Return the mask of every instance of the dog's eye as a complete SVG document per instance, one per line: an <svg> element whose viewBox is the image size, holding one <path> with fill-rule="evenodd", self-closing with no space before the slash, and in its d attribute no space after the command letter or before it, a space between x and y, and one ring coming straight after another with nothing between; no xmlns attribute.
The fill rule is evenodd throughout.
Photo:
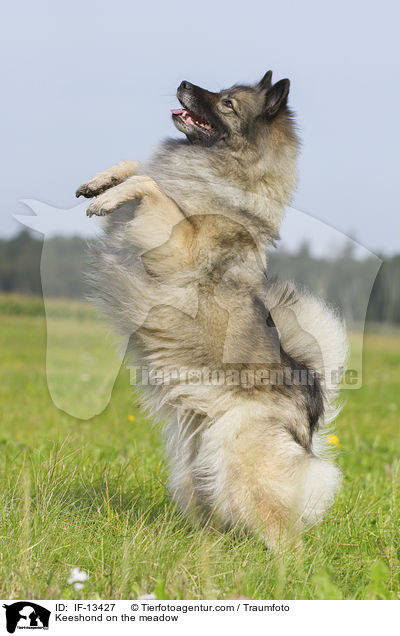
<svg viewBox="0 0 400 636"><path fill-rule="evenodd" d="M223 99L222 101L223 105L227 107L228 108L233 109L233 105L231 101L228 99Z"/></svg>

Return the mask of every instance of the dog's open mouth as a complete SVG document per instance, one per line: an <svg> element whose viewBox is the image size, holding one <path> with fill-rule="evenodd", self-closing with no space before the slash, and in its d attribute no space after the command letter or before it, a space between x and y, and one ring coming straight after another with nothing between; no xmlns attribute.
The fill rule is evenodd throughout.
<svg viewBox="0 0 400 636"><path fill-rule="evenodd" d="M175 121L177 120L187 128L194 127L203 131L210 134L213 130L213 126L206 120L192 111L187 109L172 109L171 112Z"/></svg>

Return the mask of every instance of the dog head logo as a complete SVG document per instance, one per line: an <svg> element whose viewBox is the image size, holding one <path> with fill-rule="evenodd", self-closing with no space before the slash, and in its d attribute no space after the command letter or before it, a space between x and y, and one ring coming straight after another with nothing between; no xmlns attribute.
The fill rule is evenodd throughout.
<svg viewBox="0 0 400 636"><path fill-rule="evenodd" d="M33 211L34 215L15 215L16 219L24 225L43 234L43 248L41 258L41 277L47 329L46 374L49 392L56 407L74 417L86 420L103 411L109 403L116 378L129 346L129 337L125 335L118 338L110 337L108 325L95 318L86 321L79 315L79 327L69 331L67 340L63 332L59 315L51 302L52 294L54 255L48 248L47 239L61 231L61 235L70 234L75 230L84 235L96 234L93 230L92 222L84 213L86 202L68 210L62 210L35 200L23 200L25 204ZM356 318L358 324L364 324L372 286L382 261L362 246L328 225L294 208L288 208L286 226L293 229L286 234L283 227L282 236L287 245L294 247L299 236L318 236L322 253L331 251L330 247L351 245L361 263L367 257L370 264L365 276L357 287L356 281L343 286L338 303L350 322ZM237 332L227 318L241 314L245 323L246 315L251 309L240 301L240 296L234 293L225 299L221 295L221 290L217 288L218 296L215 300L220 306L221 315L226 322L226 333L224 349L224 362L235 363L260 363L258 347L252 347L247 332L243 332L243 339L238 343ZM187 315L187 321L196 317L198 296L195 286L176 287L176 294L167 302L170 307ZM346 383L346 388L356 389L362 385L362 360L363 340L362 336L352 343L352 369L356 371L356 382ZM154 305L142 312L140 307L135 305L134 309L138 316L137 329L148 327L146 320L160 311L160 298L163 307L166 303L161 286L159 295L154 295ZM141 255L143 269L142 279L147 275L151 285L152 263L163 258L163 250L166 244L162 243ZM272 319L279 312L286 324L293 323L295 316L290 306L280 301L270 307ZM300 328L307 343L306 348L318 348L318 342L308 334L309 324L305 322L295 328ZM280 359L279 342L274 330L269 329L265 336L272 342L275 358ZM359 314L354 318L351 299L356 287ZM263 348L271 350L271 342L267 342ZM332 270L332 276L341 275L342 270L337 270L337 274ZM130 252L126 252L126 262L130 262ZM137 368L128 364L136 375ZM257 337L264 332L259 329ZM68 347L68 357L64 354Z"/></svg>
<svg viewBox="0 0 400 636"><path fill-rule="evenodd" d="M60 331L60 321L52 311L51 296L51 274L54 264L47 239L56 235L71 236L75 233L85 236L95 235L90 219L85 215L85 203L70 209L63 210L35 200L25 200L22 202L32 210L35 215L15 215L16 219L27 227L43 234L43 246L40 266L43 297L46 315L47 337L46 360L46 375L49 392L56 407L74 417L86 420L103 411L109 402L114 384L121 365L122 358L108 334L108 327L95 320L95 329L100 330L103 347L98 347L98 336L93 337L92 329L84 334L87 322L77 329L74 335L70 334L68 343ZM69 349L69 363L65 363L65 346ZM121 349L125 350L127 344L123 344ZM80 275L84 281L84 272ZM86 303L85 298L79 298Z"/></svg>
<svg viewBox="0 0 400 636"><path fill-rule="evenodd" d="M6 628L8 633L14 633L16 629L48 629L49 621L51 612L47 609L35 603L28 601L20 601L8 605L4 604L3 606L6 612Z"/></svg>

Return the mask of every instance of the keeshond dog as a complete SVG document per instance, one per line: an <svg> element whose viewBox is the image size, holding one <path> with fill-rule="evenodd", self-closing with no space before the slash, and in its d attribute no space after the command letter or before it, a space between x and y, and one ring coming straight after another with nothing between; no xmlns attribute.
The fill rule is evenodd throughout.
<svg viewBox="0 0 400 636"><path fill-rule="evenodd" d="M174 124L186 137L166 140L143 168L139 162L124 161L94 177L77 190L77 196L94 197L87 214L107 216L103 237L92 246L90 276L91 294L119 333L129 340L126 359L140 371L138 384L150 415L162 425L170 467L169 491L182 510L194 518L210 520L222 528L235 527L258 534L270 548L282 540L288 540L319 520L334 498L341 477L327 449L327 425L335 417L338 386L347 351L345 328L339 316L322 302L290 283L268 279L266 248L278 239L282 216L295 188L298 142L292 114L288 107L289 79L273 83L271 70L256 85L235 85L216 94L183 80L176 93L182 108L171 111Z"/></svg>

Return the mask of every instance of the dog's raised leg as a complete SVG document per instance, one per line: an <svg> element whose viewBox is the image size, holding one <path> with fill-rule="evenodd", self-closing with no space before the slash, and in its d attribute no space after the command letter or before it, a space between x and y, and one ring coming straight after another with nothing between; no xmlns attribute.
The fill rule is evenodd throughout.
<svg viewBox="0 0 400 636"><path fill-rule="evenodd" d="M154 274L167 276L171 269L177 272L189 257L189 247L193 239L194 227L174 201L163 192L152 178L144 175L130 177L124 182L108 190L92 201L87 211L87 216L107 216L125 204L134 201L138 201L133 218L125 224L125 238L133 247L138 249L146 261L146 266Z"/></svg>
<svg viewBox="0 0 400 636"><path fill-rule="evenodd" d="M139 176L131 176L123 182L109 189L97 197L89 206L87 210L87 215L91 216L95 215L100 216L105 216L113 212L127 202L137 199L141 199L143 204L149 201L153 204L168 203L174 207L177 213L175 222L179 222L183 217L175 203L163 193L154 180L149 177L144 175Z"/></svg>
<svg viewBox="0 0 400 636"><path fill-rule="evenodd" d="M121 161L110 168L97 174L90 180L79 187L76 192L76 197L83 196L86 198L91 198L97 196L103 192L123 182L130 177L138 173L141 167L140 161Z"/></svg>

